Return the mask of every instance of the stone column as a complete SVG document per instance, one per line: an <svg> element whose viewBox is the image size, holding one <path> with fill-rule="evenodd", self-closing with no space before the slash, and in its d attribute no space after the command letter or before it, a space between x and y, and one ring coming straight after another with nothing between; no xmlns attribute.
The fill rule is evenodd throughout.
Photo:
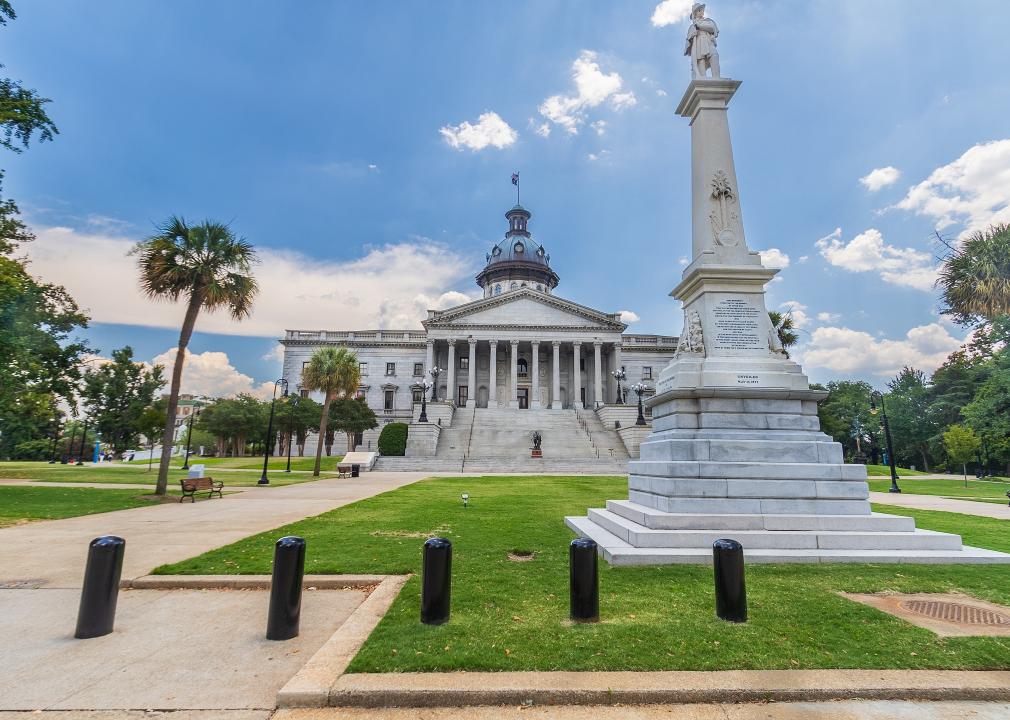
<svg viewBox="0 0 1010 720"><path fill-rule="evenodd" d="M434 366L434 340L429 338L426 342L426 348L425 367L424 372L426 377L421 379L426 379L431 377L428 371L430 371Z"/></svg>
<svg viewBox="0 0 1010 720"><path fill-rule="evenodd" d="M572 408L583 408L581 397L581 342L573 342L573 381Z"/></svg>
<svg viewBox="0 0 1010 720"><path fill-rule="evenodd" d="M553 350L552 361L552 394L550 407L554 410L558 410L562 408L560 392L560 341L554 340L552 343Z"/></svg>
<svg viewBox="0 0 1010 720"><path fill-rule="evenodd" d="M531 394L532 396L530 404L530 408L540 408L541 404L539 378L539 341L531 341L532 351L532 381Z"/></svg>
<svg viewBox="0 0 1010 720"><path fill-rule="evenodd" d="M594 386L595 406L605 403L604 399L602 379L602 375L601 352L602 342L598 340L594 340L593 344L594 348Z"/></svg>
<svg viewBox="0 0 1010 720"><path fill-rule="evenodd" d="M510 398L509 396L508 408L519 408L517 389L518 391L518 368L517 364L518 358L518 341L513 339L510 343L511 354L510 355L511 375Z"/></svg>
<svg viewBox="0 0 1010 720"><path fill-rule="evenodd" d="M445 399L454 403L456 402L455 373L455 367L456 363L455 356L455 339L450 338L448 341L448 352L446 374L446 378L447 386Z"/></svg>
<svg viewBox="0 0 1010 720"><path fill-rule="evenodd" d="M490 372L489 391L488 407L497 407L497 350L498 340L489 340L490 353L489 368Z"/></svg>
<svg viewBox="0 0 1010 720"><path fill-rule="evenodd" d="M476 407L476 397L477 393L476 384L476 353L477 341L471 337L469 340L468 380L468 391L466 407L471 408Z"/></svg>

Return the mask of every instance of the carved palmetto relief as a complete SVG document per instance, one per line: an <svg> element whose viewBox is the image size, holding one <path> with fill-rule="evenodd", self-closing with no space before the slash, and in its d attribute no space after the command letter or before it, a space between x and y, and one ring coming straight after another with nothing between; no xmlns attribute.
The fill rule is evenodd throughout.
<svg viewBox="0 0 1010 720"><path fill-rule="evenodd" d="M737 235L731 227L739 222L739 216L735 208L737 201L734 190L725 171L719 169L714 173L711 183L712 190L711 197L716 201L716 205L709 214L714 239L717 244L724 246L736 246L738 242Z"/></svg>

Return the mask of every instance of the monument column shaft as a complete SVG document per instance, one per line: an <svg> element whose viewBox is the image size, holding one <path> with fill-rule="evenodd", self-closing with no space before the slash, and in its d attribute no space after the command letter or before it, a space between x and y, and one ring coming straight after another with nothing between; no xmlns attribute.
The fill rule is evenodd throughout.
<svg viewBox="0 0 1010 720"><path fill-rule="evenodd" d="M560 393L560 341L553 341L552 345L553 349L552 362L552 386L551 409L562 409Z"/></svg>
<svg viewBox="0 0 1010 720"><path fill-rule="evenodd" d="M475 407L476 403L476 353L477 341L473 339L469 339L468 377L467 398L466 407Z"/></svg>
<svg viewBox="0 0 1010 720"><path fill-rule="evenodd" d="M596 405L604 404L604 400L602 380L601 351L601 347L602 343L597 341L593 343L594 347L594 392Z"/></svg>
<svg viewBox="0 0 1010 720"><path fill-rule="evenodd" d="M539 408L541 405L539 377L539 341L531 341L532 353L532 368L531 395L532 393L531 408Z"/></svg>
<svg viewBox="0 0 1010 720"><path fill-rule="evenodd" d="M497 341L492 339L489 343L490 356L489 361L489 384L488 407L497 407Z"/></svg>
<svg viewBox="0 0 1010 720"><path fill-rule="evenodd" d="M456 363L455 356L455 340L451 339L448 342L447 373L447 381L446 400L456 403L455 370Z"/></svg>
<svg viewBox="0 0 1010 720"><path fill-rule="evenodd" d="M573 344L573 383L572 407L579 408L583 407L581 396L581 343L577 342Z"/></svg>
<svg viewBox="0 0 1010 720"><path fill-rule="evenodd" d="M519 404L518 399L518 341L511 341L510 346L511 352L510 356L511 374L511 381L509 401L509 407L514 408L518 408Z"/></svg>

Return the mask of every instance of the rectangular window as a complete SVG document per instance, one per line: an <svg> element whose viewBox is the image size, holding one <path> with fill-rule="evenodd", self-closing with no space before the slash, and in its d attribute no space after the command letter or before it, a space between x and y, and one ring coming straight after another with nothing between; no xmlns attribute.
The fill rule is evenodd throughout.
<svg viewBox="0 0 1010 720"><path fill-rule="evenodd" d="M412 400L414 403L418 403L422 402L422 389L412 389Z"/></svg>
<svg viewBox="0 0 1010 720"><path fill-rule="evenodd" d="M362 376L368 376L368 366L367 362L359 362L359 374Z"/></svg>
<svg viewBox="0 0 1010 720"><path fill-rule="evenodd" d="M457 403L458 407L465 407L467 403L468 399L468 386L458 386L458 401Z"/></svg>
<svg viewBox="0 0 1010 720"><path fill-rule="evenodd" d="M366 397L366 390L367 389L358 387L360 388L355 392L355 397L361 399L365 399Z"/></svg>
<svg viewBox="0 0 1010 720"><path fill-rule="evenodd" d="M465 356L459 358L459 362L458 365L459 369L464 370L468 370L469 366L469 357Z"/></svg>
<svg viewBox="0 0 1010 720"><path fill-rule="evenodd" d="M309 363L309 361L303 361L302 364L302 368L303 372L308 365Z"/></svg>
<svg viewBox="0 0 1010 720"><path fill-rule="evenodd" d="M386 370L385 371L386 376L395 376L395 362L387 362L385 365Z"/></svg>
<svg viewBox="0 0 1010 720"><path fill-rule="evenodd" d="M642 376L643 380L652 380L652 368L649 366L643 366L642 371Z"/></svg>
<svg viewBox="0 0 1010 720"><path fill-rule="evenodd" d="M579 364L580 368L579 366L580 371L585 371L585 360L584 358L580 358Z"/></svg>
<svg viewBox="0 0 1010 720"><path fill-rule="evenodd" d="M424 373L424 368L423 363L414 363L413 375L416 377L421 377Z"/></svg>
<svg viewBox="0 0 1010 720"><path fill-rule="evenodd" d="M384 393L384 410L393 410L394 406L394 390L386 390Z"/></svg>
<svg viewBox="0 0 1010 720"><path fill-rule="evenodd" d="M303 388L300 392L301 397L303 398L307 398L308 396L308 391L304 389Z"/></svg>

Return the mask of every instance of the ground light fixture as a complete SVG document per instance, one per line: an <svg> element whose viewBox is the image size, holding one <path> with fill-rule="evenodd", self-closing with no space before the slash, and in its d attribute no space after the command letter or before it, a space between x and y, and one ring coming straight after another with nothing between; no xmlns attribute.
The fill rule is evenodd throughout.
<svg viewBox="0 0 1010 720"><path fill-rule="evenodd" d="M470 497L468 493L462 493L461 498L463 502L464 510L468 507L469 496Z"/></svg>

